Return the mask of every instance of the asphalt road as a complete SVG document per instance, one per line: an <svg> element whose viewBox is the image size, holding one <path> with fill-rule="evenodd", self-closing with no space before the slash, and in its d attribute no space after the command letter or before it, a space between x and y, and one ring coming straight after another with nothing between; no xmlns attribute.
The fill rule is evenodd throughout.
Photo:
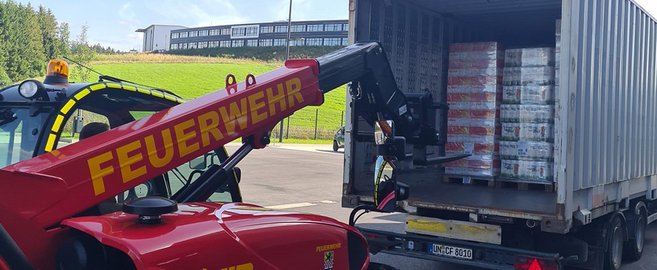
<svg viewBox="0 0 657 270"><path fill-rule="evenodd" d="M330 150L330 146L278 146L274 145L265 149L255 150L238 165L242 170L241 191L246 202L288 211L304 212L329 216L341 221L347 222L350 210L340 207L342 188L343 156L341 152L335 153ZM399 269L422 269L461 270L478 269L449 264L403 257L386 254L378 254L372 257L372 261L388 264ZM648 229L643 258L638 262L624 264L623 269L642 270L652 270L657 269L657 223L653 223ZM359 220L359 224L374 228L398 231L403 230L404 214L368 214ZM227 150L232 151L237 147L229 146Z"/></svg>

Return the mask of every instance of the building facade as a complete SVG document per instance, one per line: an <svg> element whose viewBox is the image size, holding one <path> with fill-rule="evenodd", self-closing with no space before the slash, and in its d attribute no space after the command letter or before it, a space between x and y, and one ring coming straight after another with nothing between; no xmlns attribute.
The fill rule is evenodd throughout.
<svg viewBox="0 0 657 270"><path fill-rule="evenodd" d="M279 22L214 26L171 30L169 50L183 49L196 49L222 47L259 47L286 46L288 31L288 22L283 21ZM290 46L343 46L348 44L348 20L323 20L321 21L293 21L291 27L291 33Z"/></svg>
<svg viewBox="0 0 657 270"><path fill-rule="evenodd" d="M138 29L135 31L143 33L143 43L142 50L143 52L158 51L167 51L170 47L170 38L172 29L173 30L183 29L187 27L176 25L152 25L144 29Z"/></svg>

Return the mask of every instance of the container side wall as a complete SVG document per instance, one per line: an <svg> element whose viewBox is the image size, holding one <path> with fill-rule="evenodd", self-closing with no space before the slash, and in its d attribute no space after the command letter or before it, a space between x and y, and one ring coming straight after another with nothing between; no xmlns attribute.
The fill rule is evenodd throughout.
<svg viewBox="0 0 657 270"><path fill-rule="evenodd" d="M571 136L572 142L565 138L566 147L562 149L561 158L567 157L566 165L571 172L567 174L575 191L589 189L595 190L587 195L593 207L599 206L606 200L614 200L623 198L601 198L606 191L599 187L624 181L641 181L656 173L654 164L657 158L654 148L657 144L655 119L657 113L656 56L657 41L655 34L657 22L630 0L601 1L587 0L571 0L568 8L574 13L570 19L569 37L564 37L568 50L562 57L564 69L561 73L565 81L560 98L568 98L568 107L562 100L560 113L565 113L568 123L560 126L569 130L560 136Z"/></svg>

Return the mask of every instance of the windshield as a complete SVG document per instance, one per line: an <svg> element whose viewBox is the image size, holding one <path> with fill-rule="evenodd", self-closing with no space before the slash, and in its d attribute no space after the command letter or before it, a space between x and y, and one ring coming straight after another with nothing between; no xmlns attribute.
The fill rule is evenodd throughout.
<svg viewBox="0 0 657 270"><path fill-rule="evenodd" d="M44 123L47 119L47 114L41 113L30 117L29 108L10 108L0 110L0 169L20 161L32 158L38 138Z"/></svg>

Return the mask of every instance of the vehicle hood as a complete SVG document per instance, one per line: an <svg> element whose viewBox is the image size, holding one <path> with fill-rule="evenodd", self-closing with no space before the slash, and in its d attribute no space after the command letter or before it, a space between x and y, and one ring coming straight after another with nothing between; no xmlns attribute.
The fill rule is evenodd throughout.
<svg viewBox="0 0 657 270"><path fill-rule="evenodd" d="M326 251L336 258L331 263L348 266L348 237L352 238L356 235L361 245L366 249L365 239L354 228L330 218L314 215L280 212L250 204L236 203L223 204L213 203L179 203L179 211L162 216L162 223L154 225L137 224L137 216L120 212L100 216L80 217L65 220L62 224L90 235L104 245L115 248L129 255L139 269L218 269L249 264L257 269L287 269L317 265L325 261Z"/></svg>

